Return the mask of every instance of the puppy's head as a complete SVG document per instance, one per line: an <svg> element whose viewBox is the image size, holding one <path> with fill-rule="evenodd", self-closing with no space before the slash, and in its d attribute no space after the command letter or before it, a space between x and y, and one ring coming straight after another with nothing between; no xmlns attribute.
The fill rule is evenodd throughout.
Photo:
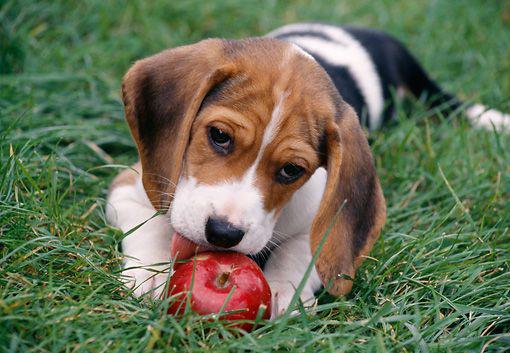
<svg viewBox="0 0 510 353"><path fill-rule="evenodd" d="M185 237L197 243L252 254L259 252L270 242L275 224L282 209L292 196L321 165L327 169L328 179L319 210L310 229L311 248L314 252L326 233L327 239L316 263L319 275L331 293L342 294L349 291L351 284L339 275L346 274L352 277L363 256L370 250L384 222L385 212L384 201L366 140L353 110L342 101L327 74L311 57L290 43L263 38L238 41L208 40L192 45L171 49L137 62L127 73L123 82L123 97L128 123L139 150L143 171L143 185L155 209L168 210L173 228Z"/></svg>

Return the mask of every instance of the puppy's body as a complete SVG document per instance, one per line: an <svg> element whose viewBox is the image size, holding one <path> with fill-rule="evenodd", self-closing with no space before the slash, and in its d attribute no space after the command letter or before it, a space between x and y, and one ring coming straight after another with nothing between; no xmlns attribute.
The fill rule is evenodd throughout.
<svg viewBox="0 0 510 353"><path fill-rule="evenodd" d="M124 78L123 93L127 119L140 153L141 163L119 175L112 185L108 201L107 216L110 223L126 232L142 224L122 241L123 251L126 256L124 273L137 296L152 290L152 296L158 297L167 279L171 237L175 232L207 249L225 248L268 259L263 269L273 291L273 317L286 309L324 235L329 234L315 266L301 294L301 300L308 301L322 284L334 295L346 294L353 285L342 274L354 277L355 271L377 238L385 220L385 204L366 141L355 113L338 95L337 89L370 129L378 128L393 116L392 90L428 96L430 105L444 109L457 109L461 104L434 84L412 57L398 42L379 32L313 24L288 25L268 35L285 41L258 39L239 41L212 40L167 51L137 62ZM493 124L507 124L507 117L498 112L488 117L480 105L471 118L485 117ZM297 165L300 173L296 178L287 178L296 171ZM164 215L154 216L156 209L164 211ZM220 143L225 136L229 137L228 144Z"/></svg>
<svg viewBox="0 0 510 353"><path fill-rule="evenodd" d="M363 125L372 130L378 129L394 117L396 100L407 94L423 100L430 107L446 116L464 105L455 96L442 90L440 86L432 80L418 62L402 43L386 33L371 29L347 26L336 26L314 23L290 24L273 31L267 35L294 43L314 57L328 73L344 100L356 110ZM501 130L510 128L510 116L478 104L464 104L466 108L466 116L474 126L489 129L495 128Z"/></svg>

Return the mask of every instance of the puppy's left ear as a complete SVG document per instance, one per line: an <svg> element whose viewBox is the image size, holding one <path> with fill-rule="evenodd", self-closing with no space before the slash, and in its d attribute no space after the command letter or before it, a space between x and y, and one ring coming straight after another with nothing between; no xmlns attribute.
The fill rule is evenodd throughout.
<svg viewBox="0 0 510 353"><path fill-rule="evenodd" d="M234 74L235 67L225 56L227 42L217 39L208 39L195 44L170 49L136 62L123 77L122 94L125 110L125 115L133 137L137 145L143 170L142 181L148 197L156 209L165 210L170 206L170 202L181 173L186 150L190 139L190 131L204 99L208 92Z"/></svg>
<svg viewBox="0 0 510 353"><path fill-rule="evenodd" d="M373 163L371 154L367 141L356 114L350 106L343 102L340 105L337 121L329 120L324 129L322 145L324 156L323 163L328 173L326 186L319 209L312 225L310 237L312 253L316 251L325 234L327 238L315 264L318 274L329 293L337 296L347 294L352 289L352 282L342 274L354 278L356 270L377 239L385 222L386 210L384 198Z"/></svg>

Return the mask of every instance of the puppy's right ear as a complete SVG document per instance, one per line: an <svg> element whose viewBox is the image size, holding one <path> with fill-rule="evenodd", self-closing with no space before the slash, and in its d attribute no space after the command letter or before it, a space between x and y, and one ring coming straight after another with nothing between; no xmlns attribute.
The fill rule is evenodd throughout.
<svg viewBox="0 0 510 353"><path fill-rule="evenodd" d="M355 272L370 250L378 237L385 222L386 214L385 201L366 138L360 126L358 117L353 109L344 102L338 104L338 117L336 121L332 120L328 121L324 129L324 147L325 155L324 164L328 174L326 186L319 209L314 219L310 235L312 253L316 252L323 237L328 236L315 264L318 274L329 293L337 296L346 294L351 290L352 282L341 275L347 275L354 279Z"/></svg>
<svg viewBox="0 0 510 353"><path fill-rule="evenodd" d="M142 178L144 187L151 202L157 210L166 210L170 205L172 196L181 173L183 161L190 137L190 130L204 98L209 91L234 73L234 65L227 62L224 55L224 41L214 39L202 41L196 44L167 50L145 59L136 62L125 75L122 84L122 97L125 108L125 116L138 149L142 165Z"/></svg>

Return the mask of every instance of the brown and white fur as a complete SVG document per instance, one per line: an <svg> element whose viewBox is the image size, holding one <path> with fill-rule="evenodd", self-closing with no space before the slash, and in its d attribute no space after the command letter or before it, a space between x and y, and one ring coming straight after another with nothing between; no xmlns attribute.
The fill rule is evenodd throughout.
<svg viewBox="0 0 510 353"><path fill-rule="evenodd" d="M110 189L107 208L108 222L125 232L133 231L121 241L125 256L124 274L135 295L149 294L155 298L159 297L169 274L171 236L175 231L206 249L223 250L207 240L205 228L209 218L220 218L243 232L242 241L227 249L251 255L263 253L268 257L263 270L273 292L273 318L286 310L323 236L329 235L301 294L302 301L309 304L322 285L333 295L344 295L350 291L353 282L342 275L354 278L356 270L375 242L385 222L386 210L385 203L368 144L355 110L342 99L330 76L318 62L322 49L329 50L335 46L319 48L311 55L292 42L270 38L257 38L243 40L208 39L192 45L170 49L135 63L124 77L122 89L126 118L139 151L140 161L115 179ZM219 150L210 140L211 127L231 136L231 143L226 150ZM281 182L279 175L287 163L301 167L304 173L291 183ZM375 101L368 83L365 95L367 108ZM316 42L303 40L303 34L297 29L296 41L306 46ZM382 117L372 117L378 126Z"/></svg>

